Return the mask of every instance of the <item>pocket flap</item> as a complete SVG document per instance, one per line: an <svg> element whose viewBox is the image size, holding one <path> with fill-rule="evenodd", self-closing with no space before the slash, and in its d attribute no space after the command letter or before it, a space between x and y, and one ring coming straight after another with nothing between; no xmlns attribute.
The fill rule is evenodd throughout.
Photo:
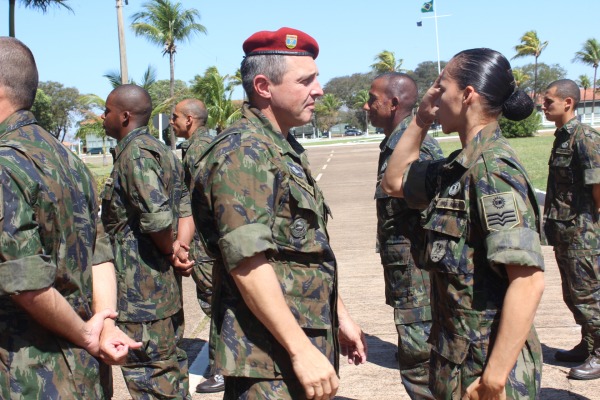
<svg viewBox="0 0 600 400"><path fill-rule="evenodd" d="M453 334L448 334L440 333L438 337L437 344L434 344L433 349L435 351L440 355L449 361L455 364L462 364L466 357L470 346L470 341L468 338Z"/></svg>

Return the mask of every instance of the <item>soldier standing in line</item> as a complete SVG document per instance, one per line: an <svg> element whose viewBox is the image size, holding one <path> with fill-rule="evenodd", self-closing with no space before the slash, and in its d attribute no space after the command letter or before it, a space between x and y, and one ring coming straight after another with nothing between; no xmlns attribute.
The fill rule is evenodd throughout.
<svg viewBox="0 0 600 400"><path fill-rule="evenodd" d="M144 89L130 84L119 86L109 94L102 118L107 135L117 140L113 170L102 194L102 221L113 246L118 286L118 325L125 333L144 343L143 349L131 351L122 371L130 393L134 399L162 398L169 396L176 398L189 398L187 355L179 346L184 327L181 291L181 275L188 276L194 263L187 260L187 251L194 232L187 189L182 181L183 173L180 162L169 149L150 134L147 127L152 108L150 97Z"/></svg>
<svg viewBox="0 0 600 400"><path fill-rule="evenodd" d="M142 343L135 343L115 327L116 307L116 279L109 242L98 220L97 188L93 177L82 161L39 125L30 110L35 98L38 84L38 73L33 55L25 45L16 39L3 37L0 41L0 172L0 340L0 398L46 399L103 398L112 396L110 368L98 361L96 357L109 364L121 363L130 348L139 348Z"/></svg>
<svg viewBox="0 0 600 400"><path fill-rule="evenodd" d="M381 143L375 196L377 212L377 247L384 270L386 303L394 308L394 318L398 334L398 360L402 382L411 399L433 399L428 387L430 347L428 341L431 325L430 285L428 272L422 269L419 259L424 239L424 231L420 224L421 212L409 208L403 199L388 196L379 186L387 165L388 160L399 140L412 119L411 113L417 102L417 86L413 79L406 74L393 72L382 74L375 78L371 85L368 102L362 108L368 112L372 126L383 129L385 137ZM434 160L443 158L443 154L436 140L427 135L421 146L419 160Z"/></svg>
<svg viewBox="0 0 600 400"><path fill-rule="evenodd" d="M171 117L170 123L177 137L185 138L187 140L181 145L184 174L184 179L186 186L191 193L191 186L195 172L195 163L200 157L204 150L214 137L206 127L208 112L203 102L197 99L185 99L177 104ZM193 241L190 245L190 259L194 260L194 267L192 271L192 277L196 284L198 302L202 310L207 316L211 316L212 279L213 259L207 255L203 245L197 232L195 232ZM222 375L211 373L207 380L197 385L196 392L201 393L212 393L224 391L224 380ZM214 358L214 349L210 344L209 357L212 366Z"/></svg>
<svg viewBox="0 0 600 400"><path fill-rule="evenodd" d="M316 99L324 94L317 79L318 71L315 62L319 49L317 42L304 32L289 28L282 28L276 31L262 31L254 34L242 44L245 55L241 68L243 84L249 100L242 108L243 118L216 137L197 164L201 168L196 175L192 197L194 218L208 253L215 257L213 310L211 335L214 340L216 372L225 375L225 399L288 399L292 398L331 399L337 391L339 350L354 364L366 362L366 348L362 331L352 320L338 294L337 267L326 228L329 211L321 191L312 176L304 149L289 132L292 127L304 125L312 119Z"/></svg>
<svg viewBox="0 0 600 400"><path fill-rule="evenodd" d="M580 99L580 89L573 80L563 79L551 83L546 90L542 108L548 120L554 122L557 128L551 155L544 212L545 216L544 230L549 244L553 246L562 281L563 298L578 324L582 326L582 339L572 350L557 350L555 357L558 361L586 362L570 370L569 377L575 379L600 379L600 224L599 220L600 202L600 134L589 126L580 123L574 114Z"/></svg>
<svg viewBox="0 0 600 400"><path fill-rule="evenodd" d="M514 151L502 136L498 123L500 115L516 121L529 117L534 107L531 97L516 88L510 64L503 55L491 49L481 48L462 51L453 57L434 84L425 95L415 116L394 150L381 185L388 194L405 198L409 206L416 208L429 204L424 216L424 228L427 232L427 264L431 276L432 312L430 375L430 389L435 399L538 399L540 394L542 361L541 346L532 322L544 288L543 272L544 264L541 252L539 208L533 187ZM463 147L441 161L418 161L421 143L435 118L440 121L444 133L458 132Z"/></svg>

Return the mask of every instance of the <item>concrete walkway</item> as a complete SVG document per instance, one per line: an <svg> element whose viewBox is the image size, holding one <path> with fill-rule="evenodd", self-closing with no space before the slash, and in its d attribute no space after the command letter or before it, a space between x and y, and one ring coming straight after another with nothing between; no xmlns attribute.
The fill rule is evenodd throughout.
<svg viewBox="0 0 600 400"><path fill-rule="evenodd" d="M319 176L319 183L333 212L333 218L328 226L332 244L339 263L340 292L352 316L362 327L368 338L369 352L369 363L357 367L345 364L342 359L341 376L341 386L336 399L408 399L400 381L394 357L397 339L392 309L384 303L384 286L379 258L375 251L376 220L373 196L377 162L379 150L376 142L356 145L310 147L308 151L314 177ZM562 300L560 278L551 248L545 246L544 253L546 264L546 289L534 322L544 348L544 359L542 399L600 399L600 381L575 381L565 378L571 364L555 362L552 356L557 349L573 347L579 340L579 329ZM186 323L186 337L184 345L190 355L190 364L194 362L208 336L208 321L201 313L195 299L195 292L191 278L184 283ZM120 376L120 372L115 368L115 399L125 399L129 398ZM193 394L193 399L222 399L222 394ZM196 376L192 378L192 392L197 382L202 378Z"/></svg>

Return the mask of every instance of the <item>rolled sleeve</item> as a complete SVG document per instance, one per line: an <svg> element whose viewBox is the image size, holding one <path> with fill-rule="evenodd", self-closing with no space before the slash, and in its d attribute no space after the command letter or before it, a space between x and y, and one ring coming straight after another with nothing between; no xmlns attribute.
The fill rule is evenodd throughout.
<svg viewBox="0 0 600 400"><path fill-rule="evenodd" d="M173 216L171 211L161 211L163 212L147 213L142 213L140 216L140 231L143 233L147 233L158 232L171 227L172 225Z"/></svg>
<svg viewBox="0 0 600 400"><path fill-rule="evenodd" d="M51 261L50 257L45 255L35 255L4 262L0 264L0 295L4 296L17 294L23 292L48 288L54 284L56 272L56 267Z"/></svg>
<svg viewBox="0 0 600 400"><path fill-rule="evenodd" d="M114 254L112 246L109 239L109 236L105 234L99 234L96 239L93 257L92 264L95 265L101 264L106 262L110 262L114 260Z"/></svg>
<svg viewBox="0 0 600 400"><path fill-rule="evenodd" d="M270 228L262 224L255 223L241 226L227 234L219 240L219 245L226 267L229 272L238 266L240 262L244 259L269 250L276 250L276 246L272 239L272 233Z"/></svg>
<svg viewBox="0 0 600 400"><path fill-rule="evenodd" d="M544 264L539 235L537 231L527 228L515 228L508 230L503 230L491 232L486 238L487 256L489 262L495 264L528 266L538 268L544 271Z"/></svg>
<svg viewBox="0 0 600 400"><path fill-rule="evenodd" d="M600 182L600 168L596 168L592 169L586 169L584 172L584 184L589 185L599 184Z"/></svg>

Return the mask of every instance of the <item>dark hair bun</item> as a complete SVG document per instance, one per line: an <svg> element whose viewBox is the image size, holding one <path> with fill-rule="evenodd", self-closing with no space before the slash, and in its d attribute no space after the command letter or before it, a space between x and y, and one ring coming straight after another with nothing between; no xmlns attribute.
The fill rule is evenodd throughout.
<svg viewBox="0 0 600 400"><path fill-rule="evenodd" d="M510 120L516 121L520 121L530 116L534 108L534 102L524 91L520 90L516 90L504 103L502 106L502 110L503 116Z"/></svg>

